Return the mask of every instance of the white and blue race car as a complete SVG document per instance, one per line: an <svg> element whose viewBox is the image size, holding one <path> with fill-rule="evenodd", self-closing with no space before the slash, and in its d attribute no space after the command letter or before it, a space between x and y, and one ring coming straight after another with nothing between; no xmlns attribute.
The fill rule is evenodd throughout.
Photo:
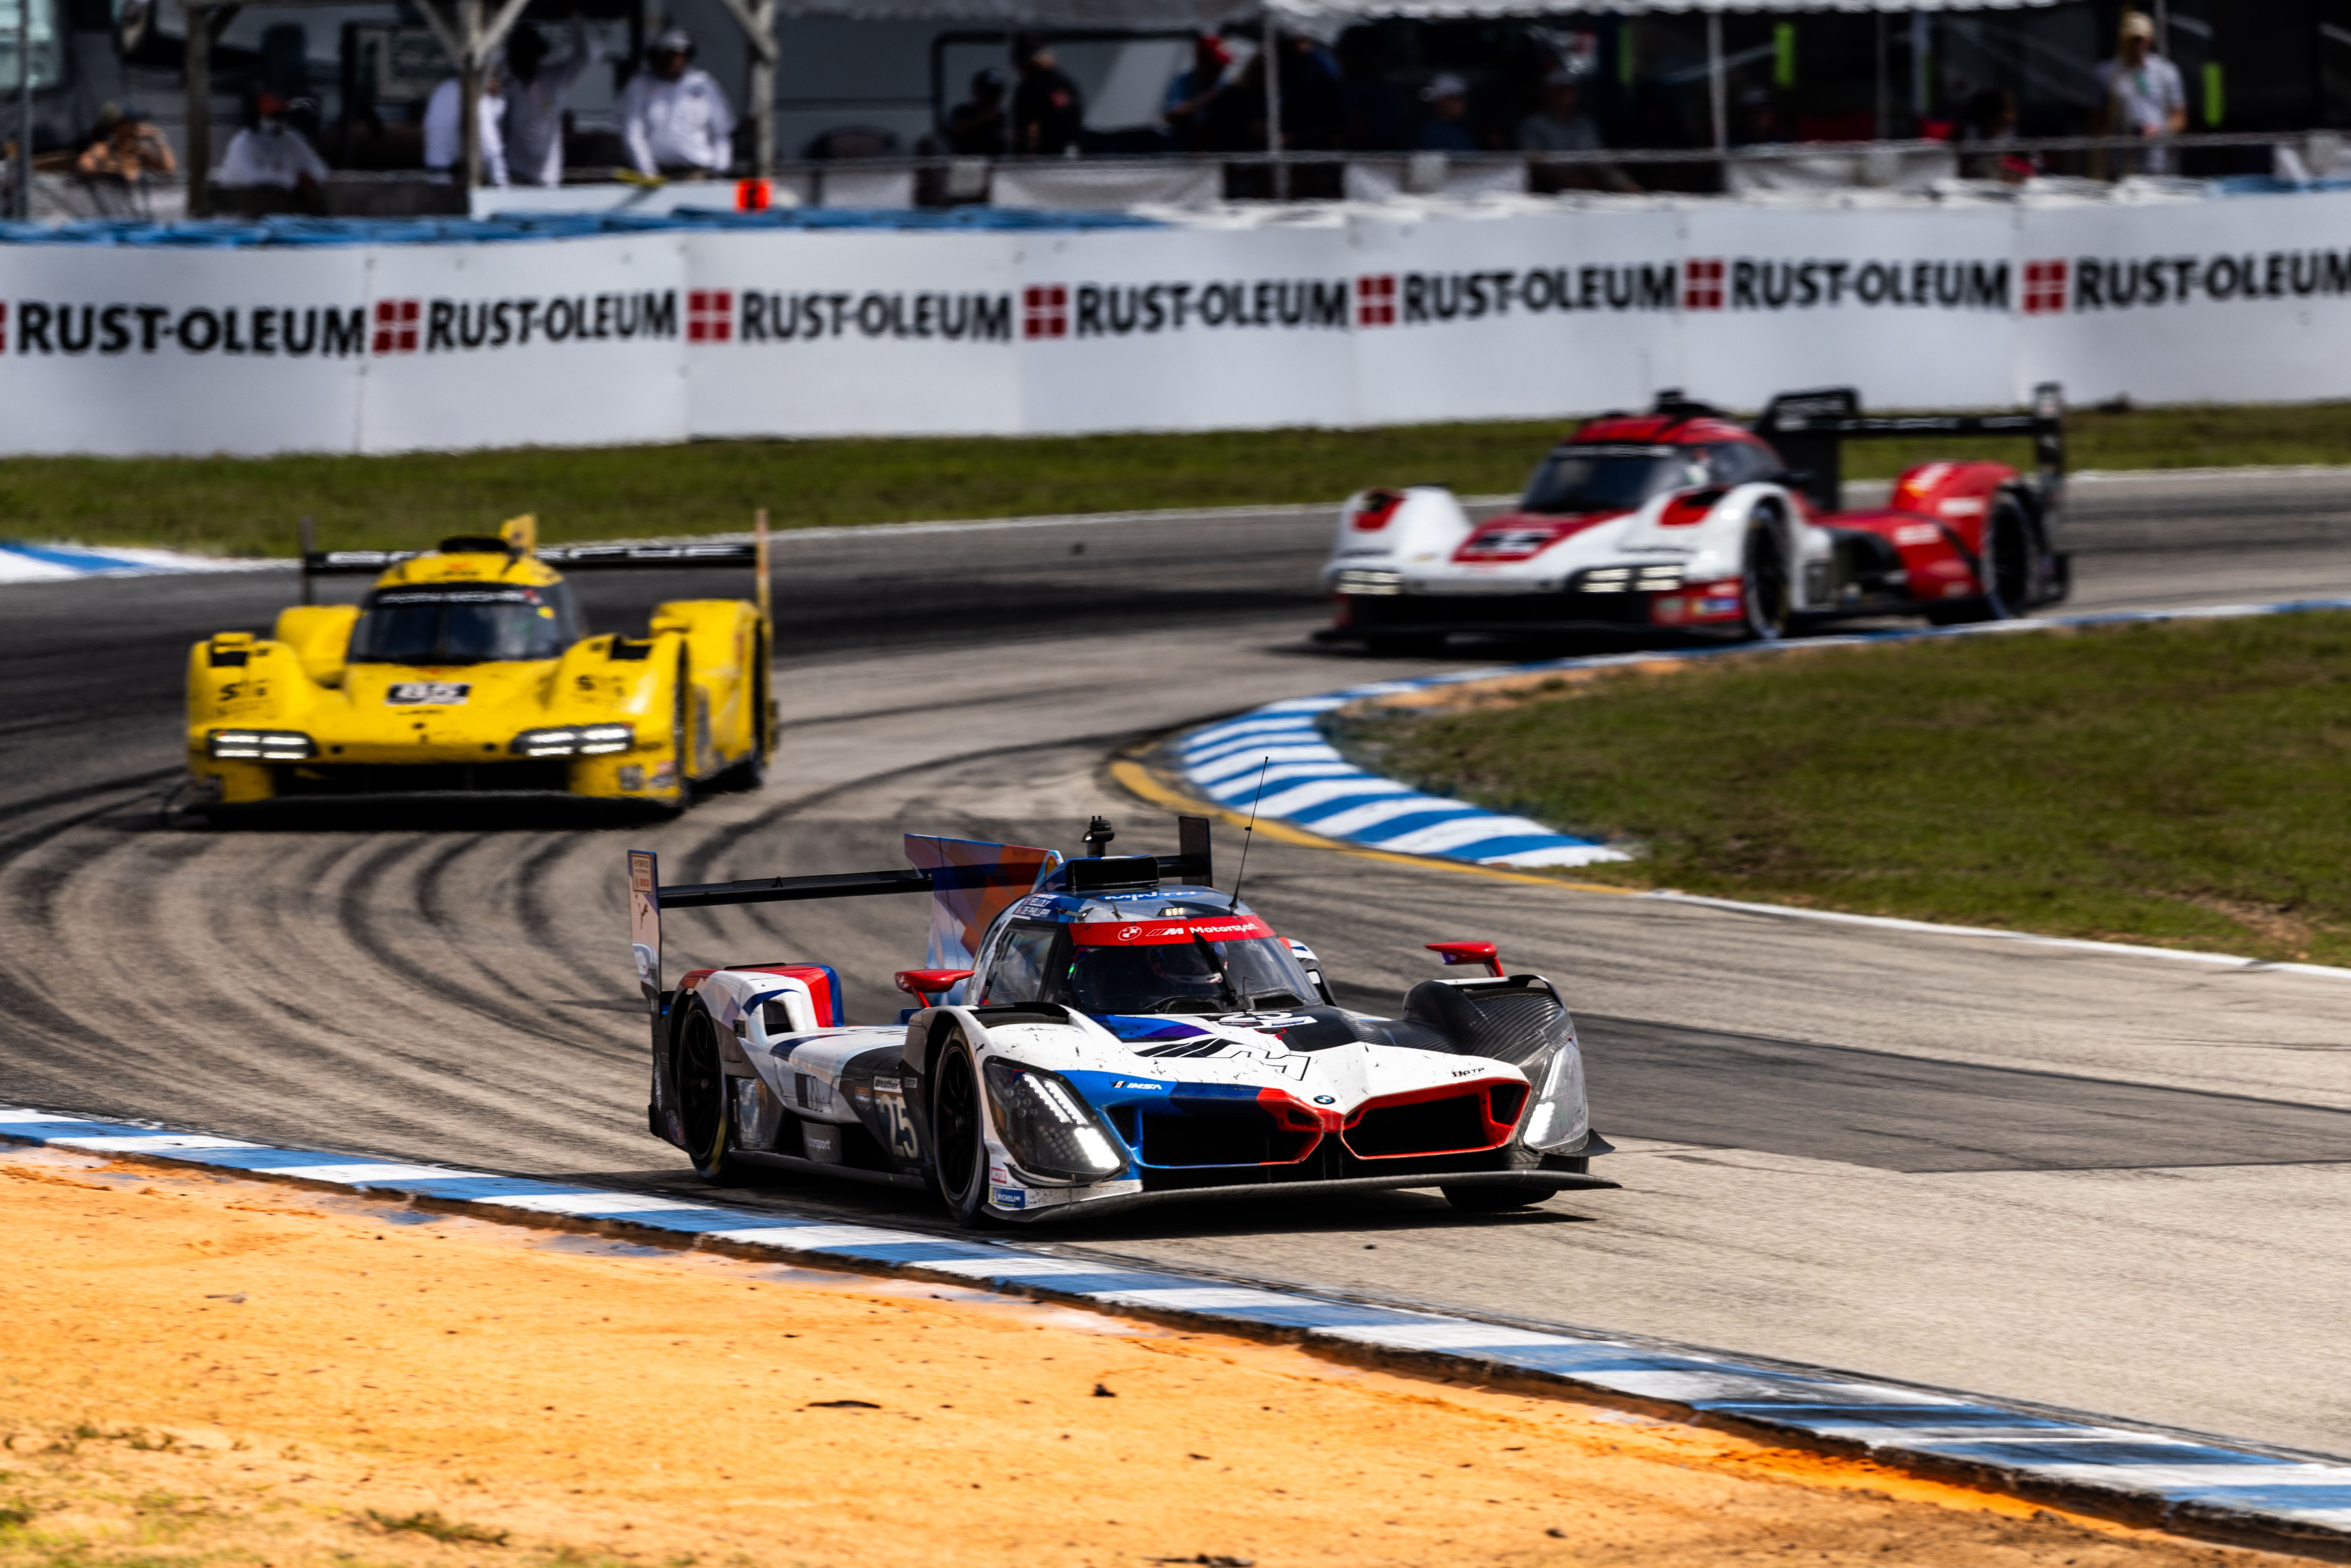
<svg viewBox="0 0 2351 1568"><path fill-rule="evenodd" d="M721 1182L765 1166L937 1192L958 1220L1038 1220L1169 1200L1437 1186L1458 1207L1484 1212L1539 1204L1561 1189L1612 1187L1588 1163L1609 1147L1590 1128L1582 1061L1569 1009L1547 979L1503 973L1491 943L1430 943L1447 963L1483 965L1483 977L1422 981L1394 1019L1337 1007L1315 956L1213 883L1207 820L1184 818L1180 854L1062 856L1050 850L908 834L908 869L663 888L652 852L630 852L632 939L653 1034L651 1131L687 1152L700 1176ZM905 892L933 895L927 967L898 973L897 986L920 1002L889 1024L850 1024L836 972L820 962L767 962L695 970L664 986L660 926L664 910ZM1113 831L1097 818L1086 847L1099 852Z"/></svg>

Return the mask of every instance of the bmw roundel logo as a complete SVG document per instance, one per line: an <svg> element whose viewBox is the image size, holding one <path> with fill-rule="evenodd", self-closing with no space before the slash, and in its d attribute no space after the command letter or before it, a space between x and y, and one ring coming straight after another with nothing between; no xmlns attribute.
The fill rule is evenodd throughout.
<svg viewBox="0 0 2351 1568"><path fill-rule="evenodd" d="M1328 1094L1315 1096L1313 1103L1320 1105L1329 1105L1335 1103L1335 1097Z"/></svg>

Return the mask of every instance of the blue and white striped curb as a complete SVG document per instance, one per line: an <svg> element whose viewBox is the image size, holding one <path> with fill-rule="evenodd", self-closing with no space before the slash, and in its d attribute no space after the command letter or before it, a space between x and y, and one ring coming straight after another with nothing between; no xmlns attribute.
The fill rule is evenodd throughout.
<svg viewBox="0 0 2351 1568"><path fill-rule="evenodd" d="M1629 854L1594 840L1572 835L1523 817L1499 814L1455 799L1430 795L1359 768L1341 755L1321 728L1322 716L1360 701L1512 675L1687 661L1722 656L2102 625L2351 609L2351 599L2313 599L2262 605L2232 605L2168 611L2104 612L1952 628L1903 630L1802 638L1769 644L1736 644L1573 657L1372 683L1322 695L1279 701L1182 735L1172 745L1181 773L1193 788L1221 807L1257 814L1331 839L1371 849L1489 865L1556 868L1631 859Z"/></svg>
<svg viewBox="0 0 2351 1568"><path fill-rule="evenodd" d="M82 1152L137 1155L225 1172L421 1200L499 1222L552 1215L693 1246L715 1241L810 1263L914 1274L1099 1307L1175 1316L1225 1332L1290 1338L1482 1378L1513 1375L1667 1406L1780 1435L1858 1449L1882 1460L2043 1495L2152 1526L2331 1552L2351 1548L2351 1463L2272 1453L2184 1436L1979 1402L1938 1391L1738 1362L1709 1354L1321 1297L1040 1252L1019 1245L946 1238L881 1226L799 1218L547 1180L348 1156L19 1109L0 1109L0 1141Z"/></svg>
<svg viewBox="0 0 2351 1568"><path fill-rule="evenodd" d="M89 578L282 570L291 570L293 561L220 558L158 549L29 544L0 540L0 583L72 580Z"/></svg>

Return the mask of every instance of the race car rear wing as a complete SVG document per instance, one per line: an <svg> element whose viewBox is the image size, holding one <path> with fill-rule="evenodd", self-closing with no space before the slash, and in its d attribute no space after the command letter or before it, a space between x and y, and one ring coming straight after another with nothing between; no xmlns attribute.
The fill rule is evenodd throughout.
<svg viewBox="0 0 2351 1568"><path fill-rule="evenodd" d="M527 554L567 572L602 570L635 570L738 567L753 570L758 580L759 606L764 619L768 612L769 556L768 514L764 507L756 513L753 537L749 541L538 546L535 514L507 520L496 536L461 536L444 539L435 549L444 554L454 550L502 551L517 557ZM321 576L377 574L401 562L434 552L421 549L319 551L316 547L314 521L305 517L300 524L301 603L312 603L311 579Z"/></svg>
<svg viewBox="0 0 2351 1568"><path fill-rule="evenodd" d="M1798 487L1823 511L1843 510L1841 455L1846 440L1901 437L2032 437L2043 516L2053 520L2062 506L2064 474L2064 405L2061 385L2047 382L2035 387L2031 413L1984 414L1935 413L1864 416L1858 392L1850 387L1783 393L1774 398L1751 428L1774 446L1792 471L1802 476Z"/></svg>
<svg viewBox="0 0 2351 1568"><path fill-rule="evenodd" d="M996 911L1033 890L1043 878L1061 866L1118 866L1126 873L1119 877L1073 878L1073 883L1126 886L1155 880L1214 886L1209 820L1198 817L1178 817L1179 853L1170 856L1117 856L1064 862L1056 852L907 834L908 857L930 860L932 864L871 872L766 878L664 887L659 883L657 853L647 851L628 851L631 945L643 993L658 1031L672 994L664 988L661 916L664 910L904 894L935 894L934 948L942 917L956 926L966 952ZM970 852L996 852L997 859L978 860Z"/></svg>

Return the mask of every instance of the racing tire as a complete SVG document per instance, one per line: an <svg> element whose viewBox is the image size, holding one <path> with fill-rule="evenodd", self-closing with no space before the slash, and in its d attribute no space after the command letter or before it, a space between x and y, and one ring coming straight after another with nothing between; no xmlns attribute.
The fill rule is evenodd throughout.
<svg viewBox="0 0 2351 1568"><path fill-rule="evenodd" d="M1994 507L1984 534L1984 546L1979 567L1985 591L1980 594L1929 613L1930 623L1938 625L1981 623L2019 618L2029 605L2035 566L2029 534L2023 517L2014 503L2003 498Z"/></svg>
<svg viewBox="0 0 2351 1568"><path fill-rule="evenodd" d="M717 1025L698 999L691 1003L680 1025L673 1061L673 1075L686 1151L698 1177L712 1183L734 1183L740 1176L728 1155L732 1132Z"/></svg>
<svg viewBox="0 0 2351 1568"><path fill-rule="evenodd" d="M930 1118L935 1184L952 1218L960 1225L976 1226L984 1222L987 1191L987 1152L985 1128L986 1103L976 1058L959 1033L951 1038L940 1055L930 1087Z"/></svg>
<svg viewBox="0 0 2351 1568"><path fill-rule="evenodd" d="M1499 1183L1469 1185L1445 1185L1439 1188L1451 1207L1468 1213L1494 1213L1534 1207L1553 1197L1558 1189L1544 1183Z"/></svg>
<svg viewBox="0 0 2351 1568"><path fill-rule="evenodd" d="M1791 610L1791 591L1786 555L1775 515L1763 511L1750 522L1742 550L1741 590L1742 629L1747 641L1766 642L1781 640L1787 631Z"/></svg>
<svg viewBox="0 0 2351 1568"><path fill-rule="evenodd" d="M1384 658L1426 658L1441 656L1445 651L1447 638L1443 633L1395 633L1369 635L1364 638L1364 648L1368 656Z"/></svg>
<svg viewBox="0 0 2351 1568"><path fill-rule="evenodd" d="M689 671L685 660L681 656L675 682L671 727L671 745L676 792L674 800L655 802L661 810L671 815L681 813L691 803L693 793L690 743L692 739L688 702Z"/></svg>

